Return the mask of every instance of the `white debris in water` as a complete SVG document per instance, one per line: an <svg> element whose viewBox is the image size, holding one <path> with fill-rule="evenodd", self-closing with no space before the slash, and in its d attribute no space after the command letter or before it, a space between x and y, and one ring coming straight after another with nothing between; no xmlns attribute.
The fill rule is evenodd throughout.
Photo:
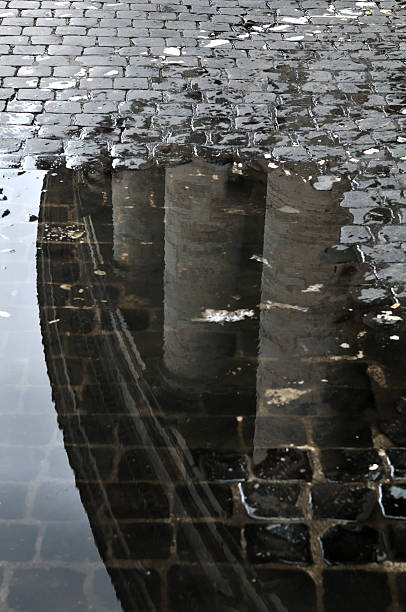
<svg viewBox="0 0 406 612"><path fill-rule="evenodd" d="M210 309L206 309L202 314L202 319L193 319L199 321L204 321L216 323L231 322L237 322L245 319L246 318L252 318L255 314L254 310L243 309L239 309L234 311L220 310Z"/></svg>
<svg viewBox="0 0 406 612"><path fill-rule="evenodd" d="M94 274L101 276L107 275L106 274L106 272L102 270L96 269L95 271L94 269Z"/></svg>
<svg viewBox="0 0 406 612"><path fill-rule="evenodd" d="M181 55L181 51L180 48L176 47L166 47L163 52L164 52L165 55L179 56Z"/></svg>
<svg viewBox="0 0 406 612"><path fill-rule="evenodd" d="M54 324L60 321L59 317L58 319L55 319L48 322L49 325Z"/></svg>
<svg viewBox="0 0 406 612"><path fill-rule="evenodd" d="M369 466L369 470L372 471L374 471L378 469L379 467L379 465L375 463Z"/></svg>
<svg viewBox="0 0 406 612"><path fill-rule="evenodd" d="M230 44L230 41L225 39L218 39L210 41L207 45L204 45L204 47L208 48L212 48L223 45L228 44Z"/></svg>
<svg viewBox="0 0 406 612"><path fill-rule="evenodd" d="M400 339L398 335L394 335L390 336L391 341L392 340L396 340L396 341Z"/></svg>
<svg viewBox="0 0 406 612"><path fill-rule="evenodd" d="M341 347L346 349L350 348L350 345L347 343L341 343L340 346Z"/></svg>
<svg viewBox="0 0 406 612"><path fill-rule="evenodd" d="M267 389L265 393L266 400L267 405L286 405L296 400L309 393L309 389L285 388L278 389Z"/></svg>
<svg viewBox="0 0 406 612"><path fill-rule="evenodd" d="M396 499L406 499L406 490L396 486L392 486L390 489L390 495Z"/></svg>
<svg viewBox="0 0 406 612"><path fill-rule="evenodd" d="M282 31L290 29L288 25L277 25L272 28L272 31Z"/></svg>
<svg viewBox="0 0 406 612"><path fill-rule="evenodd" d="M402 320L402 318L396 315L393 315L392 311L381 311L383 312L379 314L374 318L377 322L386 324L390 324L395 323Z"/></svg>
<svg viewBox="0 0 406 612"><path fill-rule="evenodd" d="M282 17L282 21L286 23L297 24L307 24L308 22L308 17Z"/></svg>
<svg viewBox="0 0 406 612"><path fill-rule="evenodd" d="M279 207L279 212L282 212L288 214L300 214L301 211L290 206L286 205L285 205L280 208Z"/></svg>
<svg viewBox="0 0 406 612"><path fill-rule="evenodd" d="M316 178L318 179L312 185L314 189L321 191L330 191L332 188L334 183L342 181L340 177L331 176L327 175L322 175Z"/></svg>
<svg viewBox="0 0 406 612"><path fill-rule="evenodd" d="M265 258L261 256L254 254L249 258L252 260L254 260L264 264L267 266L271 267L271 265L269 261Z"/></svg>
<svg viewBox="0 0 406 612"><path fill-rule="evenodd" d="M317 284L311 285L304 290L302 290L303 293L312 292L319 292L323 286L323 285L324 284L321 283Z"/></svg>
<svg viewBox="0 0 406 612"><path fill-rule="evenodd" d="M379 149L374 148L370 148L370 149L365 150L362 152L366 155L372 155L379 152Z"/></svg>
<svg viewBox="0 0 406 612"><path fill-rule="evenodd" d="M0 311L0 317L3 318L8 318L12 315L9 312L5 311Z"/></svg>
<svg viewBox="0 0 406 612"><path fill-rule="evenodd" d="M260 303L260 308L264 310L269 310L273 308L285 309L290 310L296 310L302 312L307 312L309 308L298 306L300 305L295 305L284 303L269 301L269 300L264 303Z"/></svg>

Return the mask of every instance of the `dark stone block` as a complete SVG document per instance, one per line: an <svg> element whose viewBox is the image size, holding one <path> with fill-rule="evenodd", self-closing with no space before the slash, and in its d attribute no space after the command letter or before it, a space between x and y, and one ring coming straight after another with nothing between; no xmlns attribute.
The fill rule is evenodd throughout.
<svg viewBox="0 0 406 612"><path fill-rule="evenodd" d="M377 451L373 449L330 449L321 451L321 462L324 473L327 479L332 482L345 482L374 481L383 477L384 473L379 455Z"/></svg>
<svg viewBox="0 0 406 612"><path fill-rule="evenodd" d="M179 419L178 428L180 434L191 449L214 448L230 449L235 451L239 450L241 444L239 438L237 426L238 424L235 417L214 417L210 418L204 417L199 418L193 417L188 417Z"/></svg>
<svg viewBox="0 0 406 612"><path fill-rule="evenodd" d="M100 481L109 480L112 473L115 453L115 449L105 446L101 447L95 446L67 446L65 454L68 453L69 462L75 473L76 482L93 480ZM56 466L52 461L51 470Z"/></svg>
<svg viewBox="0 0 406 612"><path fill-rule="evenodd" d="M243 505L247 513L251 518L258 519L272 519L303 518L303 511L298 505L298 500L300 493L300 486L293 484L273 484L253 482L250 482L240 485L240 489Z"/></svg>
<svg viewBox="0 0 406 612"><path fill-rule="evenodd" d="M368 571L337 571L327 570L323 572L324 598L324 612L343 612L343 608L347 612L358 612L361 610L368 610L368 612L388 612L392 601L391 595L386 574L380 572Z"/></svg>
<svg viewBox="0 0 406 612"><path fill-rule="evenodd" d="M148 309L120 309L126 323L130 331L142 331L148 328L150 323L150 317ZM103 309L101 313L101 323L102 329L109 330L113 330L112 320L109 311Z"/></svg>
<svg viewBox="0 0 406 612"><path fill-rule="evenodd" d="M404 572L400 572L396 574L396 582L398 593L398 599L401 604L402 605L406 600L406 573Z"/></svg>
<svg viewBox="0 0 406 612"><path fill-rule="evenodd" d="M320 447L341 446L346 447L371 447L372 443L370 426L365 420L354 418L335 418L321 417L319 418L314 418L312 425L314 441Z"/></svg>
<svg viewBox="0 0 406 612"><path fill-rule="evenodd" d="M232 516L233 506L232 490L226 485L216 484L198 485L200 484L177 485L174 494L174 512L176 516L180 516L196 518L207 517L226 518Z"/></svg>
<svg viewBox="0 0 406 612"><path fill-rule="evenodd" d="M117 426L111 415L82 415L79 417L75 415L63 415L58 418L59 425L63 432L64 436L64 441L66 445L75 444L112 444L114 441L114 432Z"/></svg>
<svg viewBox="0 0 406 612"><path fill-rule="evenodd" d="M49 523L46 527L41 549L41 558L46 561L83 562L96 562L101 558L95 544L92 532L87 521L85 522Z"/></svg>
<svg viewBox="0 0 406 612"><path fill-rule="evenodd" d="M119 559L165 559L169 558L172 539L172 527L168 524L163 524L155 523L119 523L119 531L113 535L113 556Z"/></svg>
<svg viewBox="0 0 406 612"><path fill-rule="evenodd" d="M51 320L58 319L57 328L60 334L63 334L67 332L74 334L85 334L89 333L93 330L95 317L95 310L92 308L71 308L68 307L64 308L57 308L48 314ZM60 284L70 282L65 280L66 281L60 281Z"/></svg>
<svg viewBox="0 0 406 612"><path fill-rule="evenodd" d="M0 524L0 561L14 562L29 561L35 556L35 546L38 534L38 526L14 523L9 524Z"/></svg>
<svg viewBox="0 0 406 612"><path fill-rule="evenodd" d="M353 485L348 486L342 485L321 484L312 486L311 493L311 500L313 519L331 519L361 521L367 520L372 514L377 506L375 490L364 487Z"/></svg>
<svg viewBox="0 0 406 612"><path fill-rule="evenodd" d="M357 564L374 563L383 560L384 557L382 535L376 530L367 526L349 526L337 525L328 529L323 535L321 539L321 544L324 558L327 563L332 565L341 564Z"/></svg>
<svg viewBox="0 0 406 612"><path fill-rule="evenodd" d="M282 524L259 525L247 525L245 528L245 535L247 543L247 554L251 562L256 563L278 562L285 563L294 563L307 565L312 562L312 558L310 550L309 529L305 524Z"/></svg>
<svg viewBox="0 0 406 612"><path fill-rule="evenodd" d="M295 570L284 570L266 569L261 567L257 569L257 578L261 594L264 600L269 606L269 610L273 610L276 601L279 601L282 606L287 610L294 612L316 612L316 592L315 585L312 579L305 571Z"/></svg>
<svg viewBox="0 0 406 612"><path fill-rule="evenodd" d="M308 454L304 451L292 448L284 448L282 449L273 449L263 450L265 458L255 465L253 468L254 473L257 477L268 480L300 480L311 481L312 475ZM263 449L259 449L258 454L262 454Z"/></svg>
<svg viewBox="0 0 406 612"><path fill-rule="evenodd" d="M307 440L306 432L302 422L296 418L256 417L255 419L251 418L244 419L243 424L244 439L245 439L247 446L251 446L255 435L256 446L264 448L268 448L291 445L298 446L306 444Z"/></svg>
<svg viewBox="0 0 406 612"><path fill-rule="evenodd" d="M390 439L393 444L400 446L406 446L406 419L403 415L398 417L394 417L390 419L383 419L378 422L379 429Z"/></svg>
<svg viewBox="0 0 406 612"><path fill-rule="evenodd" d="M240 454L224 452L220 450L204 450L198 450L193 452L193 458L198 470L196 476L199 480L218 481L226 482L241 481L245 480L247 477L246 461L244 456Z"/></svg>
<svg viewBox="0 0 406 612"><path fill-rule="evenodd" d="M104 512L111 512L116 519L145 518L165 518L169 517L169 504L167 491L161 485L148 483L114 483L105 485L105 490L108 502Z"/></svg>
<svg viewBox="0 0 406 612"><path fill-rule="evenodd" d="M183 561L206 563L219 562L224 563L228 562L233 563L241 559L241 531L239 527L229 526L220 523L209 522L205 523L179 523L177 529L177 546L179 558Z"/></svg>
<svg viewBox="0 0 406 612"><path fill-rule="evenodd" d="M176 442L176 420L168 418L163 419L159 419L151 417L121 417L119 421L118 434L119 440L121 445L126 446L140 445L145 446L155 446L162 447L173 446Z"/></svg>
<svg viewBox="0 0 406 612"><path fill-rule="evenodd" d="M143 449L139 448L129 450L124 453L120 460L118 473L120 481L141 481L158 480L170 482L182 479L182 474L179 464L180 458L173 454L169 449L156 447L158 448L147 448Z"/></svg>
<svg viewBox="0 0 406 612"><path fill-rule="evenodd" d="M406 519L406 484L394 484L392 485L386 484L381 486L381 499L380 501L384 516L389 518Z"/></svg>
<svg viewBox="0 0 406 612"><path fill-rule="evenodd" d="M120 602L124 610L130 610L155 611L161 609L161 580L159 575L156 571L148 569L138 569L108 568L108 570L114 585L116 585L117 591L120 595ZM97 595L97 573L96 575L95 591ZM105 599L101 597L101 601L105 606Z"/></svg>
<svg viewBox="0 0 406 612"><path fill-rule="evenodd" d="M168 572L168 606L169 612L207 612L207 605L210 601L210 609L214 612L234 612L240 609L241 599L241 592L244 588L240 575L231 568L223 565L216 568L216 572L206 572L200 566L179 565L173 565Z"/></svg>
<svg viewBox="0 0 406 612"><path fill-rule="evenodd" d="M256 393L249 394L251 393L245 392L236 391L238 392L219 394L203 394L203 400L204 406L208 414L218 415L255 415L256 411Z"/></svg>
<svg viewBox="0 0 406 612"><path fill-rule="evenodd" d="M388 536L391 558L395 561L406 562L406 525L401 523L393 523L388 526Z"/></svg>
<svg viewBox="0 0 406 612"><path fill-rule="evenodd" d="M51 381L62 381L67 375L70 384L76 386L81 385L85 376L85 362L81 359L70 358L65 356L47 360L48 372Z"/></svg>
<svg viewBox="0 0 406 612"><path fill-rule="evenodd" d="M48 281L59 284L72 284L80 280L80 269L79 264L72 262L67 263L61 261L56 264L52 265L50 271Z"/></svg>
<svg viewBox="0 0 406 612"><path fill-rule="evenodd" d="M396 479L406 479L406 449L388 449L387 454L392 470L392 476Z"/></svg>
<svg viewBox="0 0 406 612"><path fill-rule="evenodd" d="M83 589L85 574L65 568L51 568L49 569L24 569L15 571L10 588L7 603L13 610L24 612L54 612L61 609L62 604L64 610L71 612L83 612L87 607Z"/></svg>

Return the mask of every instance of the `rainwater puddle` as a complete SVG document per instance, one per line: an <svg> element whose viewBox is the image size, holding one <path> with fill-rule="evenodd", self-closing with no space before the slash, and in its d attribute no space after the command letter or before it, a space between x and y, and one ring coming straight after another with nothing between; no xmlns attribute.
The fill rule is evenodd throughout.
<svg viewBox="0 0 406 612"><path fill-rule="evenodd" d="M322 612L322 597L357 596L359 584L372 593L377 567L380 611L394 596L386 577L399 562L405 561L406 465L405 402L402 363L404 330L401 279L386 272L403 259L379 261L379 253L364 239L359 225L355 236L351 189L346 177L315 177L315 169L303 165L269 168L265 163L216 165L197 158L189 163L109 173L100 169L6 170L1 176L0 223L0 383L0 555L2 611L7 612L122 611L203 612L210 606L217 612ZM372 222L388 223L383 214Z"/></svg>

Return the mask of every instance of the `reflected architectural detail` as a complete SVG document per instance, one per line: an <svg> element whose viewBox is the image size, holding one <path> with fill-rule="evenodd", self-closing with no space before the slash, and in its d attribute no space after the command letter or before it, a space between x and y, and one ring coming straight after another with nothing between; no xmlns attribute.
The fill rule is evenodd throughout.
<svg viewBox="0 0 406 612"><path fill-rule="evenodd" d="M399 598L395 580L386 578L406 557L402 547L403 520L402 481L393 486L390 477L403 478L403 451L395 426L402 418L402 388L387 383L388 344L394 329L377 323L391 283L378 290L365 253L351 242L349 209L342 205L350 186L345 175L339 180L318 179L318 166L302 164L283 169L258 166L218 165L196 160L182 165L113 173L60 170L49 175L41 207L37 269L42 331L49 377L65 446L97 546L118 598L116 602L102 574L93 577L94 600L109 610L181 612L206 611L208 600L216 612L258 611L321 612L333 610L335 585L357 584L362 594L379 588L380 611ZM381 302L359 303L369 292L380 296ZM62 183L66 207L57 204ZM229 313L246 313L237 320L226 320Z"/></svg>

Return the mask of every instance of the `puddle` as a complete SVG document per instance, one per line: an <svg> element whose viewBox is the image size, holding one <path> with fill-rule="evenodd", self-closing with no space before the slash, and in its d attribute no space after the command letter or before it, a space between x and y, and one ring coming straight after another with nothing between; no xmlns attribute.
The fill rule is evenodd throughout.
<svg viewBox="0 0 406 612"><path fill-rule="evenodd" d="M204 611L209 601L215 611L321 611L321 585L329 566L342 565L352 572L385 566L382 577L406 557L404 542L406 439L402 364L404 319L401 249L380 260L388 235L397 230L385 214L372 215L368 223L354 225L361 199L347 177L330 168L325 176L316 164L215 164L198 159L183 164L110 172L99 167L20 172L8 169L1 176L1 209L10 211L0 219L0 318L2 351L0 417L0 528L4 533L0 556L3 583L0 592L4 611Z"/></svg>

